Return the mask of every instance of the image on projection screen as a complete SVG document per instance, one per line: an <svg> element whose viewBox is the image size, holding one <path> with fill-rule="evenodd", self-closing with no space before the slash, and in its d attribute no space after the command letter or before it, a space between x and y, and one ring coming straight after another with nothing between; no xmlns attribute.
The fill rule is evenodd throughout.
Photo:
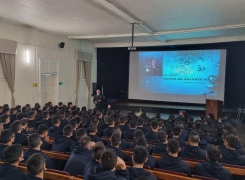
<svg viewBox="0 0 245 180"><path fill-rule="evenodd" d="M224 97L225 70L226 58L226 50L193 50L189 51L177 51L133 52L130 53L129 83L129 99L135 99L176 102L199 103L205 103L205 98L203 94L207 94L207 99L214 99L223 101Z"/></svg>

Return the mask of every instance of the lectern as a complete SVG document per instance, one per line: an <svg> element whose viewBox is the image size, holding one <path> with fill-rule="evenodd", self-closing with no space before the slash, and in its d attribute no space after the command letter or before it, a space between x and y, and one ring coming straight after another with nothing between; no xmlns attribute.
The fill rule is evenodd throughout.
<svg viewBox="0 0 245 180"><path fill-rule="evenodd" d="M207 117L209 113L213 113L216 119L217 119L222 115L223 111L223 101L215 100L206 99L206 117Z"/></svg>

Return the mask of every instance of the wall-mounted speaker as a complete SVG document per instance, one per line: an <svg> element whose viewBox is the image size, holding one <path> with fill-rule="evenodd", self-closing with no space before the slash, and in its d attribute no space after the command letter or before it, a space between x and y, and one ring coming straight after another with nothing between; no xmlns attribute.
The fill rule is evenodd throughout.
<svg viewBox="0 0 245 180"><path fill-rule="evenodd" d="M60 48L64 48L65 44L66 43L62 42L60 43L59 43L58 47Z"/></svg>

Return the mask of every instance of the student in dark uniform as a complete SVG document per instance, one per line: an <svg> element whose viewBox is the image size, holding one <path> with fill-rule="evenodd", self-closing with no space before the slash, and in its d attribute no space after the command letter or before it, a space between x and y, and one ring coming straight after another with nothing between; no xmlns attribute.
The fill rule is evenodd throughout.
<svg viewBox="0 0 245 180"><path fill-rule="evenodd" d="M153 153L163 154L166 155L168 154L167 149L167 141L168 143L167 138L168 136L167 135L164 131L160 130L157 133L157 135L159 143L155 145L153 149Z"/></svg>
<svg viewBox="0 0 245 180"><path fill-rule="evenodd" d="M13 144L15 145L11 145L6 148L5 149L3 153L5 161L6 162L1 165L0 166L0 179L7 180L12 180L16 179L21 180L25 180L27 176L25 173L18 168L19 163L23 160L23 148L22 146L18 144Z"/></svg>
<svg viewBox="0 0 245 180"><path fill-rule="evenodd" d="M21 122L19 121L15 121L11 126L13 130L13 131L15 134L15 139L14 144L20 144L24 146L28 146L28 143L27 136L21 133L22 127Z"/></svg>
<svg viewBox="0 0 245 180"><path fill-rule="evenodd" d="M173 138L175 138L180 142L180 146L181 148L186 146L186 143L183 139L179 138L179 136L181 132L181 131L180 127L176 126L175 125L172 129Z"/></svg>
<svg viewBox="0 0 245 180"><path fill-rule="evenodd" d="M148 142L158 143L157 132L158 132L158 128L159 126L158 121L155 120L151 122L151 128L150 132L146 133L145 136Z"/></svg>
<svg viewBox="0 0 245 180"><path fill-rule="evenodd" d="M112 133L112 128L114 128L115 124L115 116L111 115L108 120L108 126L110 126L104 129L102 134L104 135L102 136L111 137Z"/></svg>
<svg viewBox="0 0 245 180"><path fill-rule="evenodd" d="M135 142L131 142L128 147L128 149L132 149L133 150L134 149L136 145L136 141L138 138L139 137L144 137L143 131L139 129L136 129L134 133L134 138Z"/></svg>
<svg viewBox="0 0 245 180"><path fill-rule="evenodd" d="M37 132L41 138L42 142L41 149L44 150L50 150L52 145L50 144L49 144L48 140L49 142L48 131L48 127L46 125L42 124L40 124L37 129Z"/></svg>
<svg viewBox="0 0 245 180"><path fill-rule="evenodd" d="M3 114L0 116L0 120L2 124L4 129L6 129L10 128L10 124L11 126L10 121L9 115Z"/></svg>
<svg viewBox="0 0 245 180"><path fill-rule="evenodd" d="M73 143L70 148L70 152L72 152L75 147L79 146L80 142L80 139L86 136L87 136L87 130L82 128L78 128L80 129L77 129L76 134L76 142L73 142Z"/></svg>
<svg viewBox="0 0 245 180"><path fill-rule="evenodd" d="M42 154L38 153L35 153L29 157L26 164L27 164L27 168L29 173L28 178L27 176L26 180L43 180L44 176L44 171L47 170L46 167L46 161L44 157L43 158Z"/></svg>
<svg viewBox="0 0 245 180"><path fill-rule="evenodd" d="M122 135L123 139L127 139L134 140L134 133L137 127L137 121L133 120L131 122L130 120L129 129L129 130L123 132L123 137Z"/></svg>
<svg viewBox="0 0 245 180"><path fill-rule="evenodd" d="M93 124L90 124L89 128L89 132L90 132L88 136L91 136L89 137L93 140L92 141L96 143L96 142L101 141L103 141L95 134L98 132L98 128L97 125Z"/></svg>
<svg viewBox="0 0 245 180"><path fill-rule="evenodd" d="M125 116L121 116L119 119L119 126L122 132L126 131L130 128L126 125L127 121L127 117Z"/></svg>
<svg viewBox="0 0 245 180"><path fill-rule="evenodd" d="M139 118L137 121L138 125L137 124L137 129L139 129L145 134L149 132L150 132L150 128L148 126L144 126L145 124L145 120L143 118Z"/></svg>
<svg viewBox="0 0 245 180"><path fill-rule="evenodd" d="M52 124L49 113L48 111L43 111L42 114L42 118L44 118L40 121L47 126L49 129L52 125Z"/></svg>
<svg viewBox="0 0 245 180"><path fill-rule="evenodd" d="M48 136L52 138L54 138L60 135L62 135L62 130L63 129L59 128L60 124L60 117L58 116L54 116L52 119L52 123L53 125L49 128L48 132Z"/></svg>
<svg viewBox="0 0 245 180"><path fill-rule="evenodd" d="M168 155L164 156L160 159L158 161L156 165L157 168L159 168L167 170L179 172L187 174L188 176L192 175L190 173L190 168L188 164L189 163L184 162L181 157L178 157L178 153L180 150L180 144L179 140L175 138L172 138L168 140L168 144L167 147L168 151Z"/></svg>
<svg viewBox="0 0 245 180"><path fill-rule="evenodd" d="M7 147L12 145L15 139L15 136L13 131L11 130L13 129L5 129L7 130L3 130L1 133L1 134L0 138L3 144L0 144L0 159L4 159L3 154L4 149Z"/></svg>
<svg viewBox="0 0 245 180"><path fill-rule="evenodd" d="M218 159L219 160L221 156L218 148L214 145L209 145L206 156L207 156L207 161L203 161L203 162L194 166L194 174L201 176L203 176L215 179L226 180L233 180L233 178L230 172L222 167L222 165L218 163Z"/></svg>
<svg viewBox="0 0 245 180"><path fill-rule="evenodd" d="M121 139L121 144L118 146L123 150L124 150L128 149L129 143L130 142L125 141L127 140ZM115 133L119 133L121 136L122 138L122 133L121 129L117 126L115 126L112 130L113 135Z"/></svg>

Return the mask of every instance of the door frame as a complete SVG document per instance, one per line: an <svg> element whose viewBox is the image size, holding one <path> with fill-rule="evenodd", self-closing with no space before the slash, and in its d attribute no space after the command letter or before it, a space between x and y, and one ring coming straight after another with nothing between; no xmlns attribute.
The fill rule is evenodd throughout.
<svg viewBox="0 0 245 180"><path fill-rule="evenodd" d="M56 94L55 98L57 103L58 103L59 97L59 62L58 60L54 60L44 59L39 58L39 87L38 85L39 91L39 102L42 107L41 100L41 78L42 74L51 74L56 75ZM46 71L42 72L41 69L41 63L43 62L53 62L57 63L57 67L58 65L57 71L53 72L47 72L49 71L45 72ZM54 103L53 101L52 103Z"/></svg>

